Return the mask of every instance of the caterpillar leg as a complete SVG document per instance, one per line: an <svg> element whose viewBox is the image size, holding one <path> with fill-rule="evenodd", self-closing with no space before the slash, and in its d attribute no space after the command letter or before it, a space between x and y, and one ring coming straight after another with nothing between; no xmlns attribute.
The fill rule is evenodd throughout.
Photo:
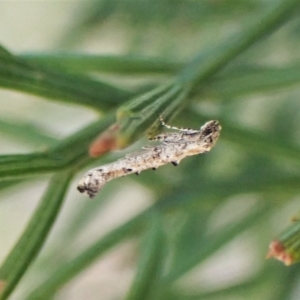
<svg viewBox="0 0 300 300"><path fill-rule="evenodd" d="M188 128L182 128L174 126L171 126L165 123L163 119L162 115L159 115L159 119L162 125L167 128L170 129L177 130L181 132L191 133L195 133L199 131L200 130L196 130Z"/></svg>

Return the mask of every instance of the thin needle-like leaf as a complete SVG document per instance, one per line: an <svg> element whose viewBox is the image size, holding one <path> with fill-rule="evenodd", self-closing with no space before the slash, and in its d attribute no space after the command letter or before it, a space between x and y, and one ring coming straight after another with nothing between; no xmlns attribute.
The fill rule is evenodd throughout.
<svg viewBox="0 0 300 300"><path fill-rule="evenodd" d="M264 37L272 33L282 25L291 19L292 16L299 12L300 4L298 0L289 0L287 1L281 1L267 12L262 14L255 22L255 23L241 31L240 33L230 37L212 49L207 50L207 52L202 52L191 61L185 69L181 72L180 77L183 82L187 81L188 83L201 84L224 67L239 55L248 49Z"/></svg>
<svg viewBox="0 0 300 300"><path fill-rule="evenodd" d="M171 115L187 104L189 93L193 93L193 88L203 84L240 54L248 49L263 37L273 32L281 25L288 21L295 12L299 10L299 1L295 0L282 1L277 5L267 12L249 28L242 30L239 35L228 38L224 43L223 41L212 50L203 51L190 62L177 76L175 80L128 102L119 109L117 115L117 120L120 125L120 132L118 142L120 146L124 146L136 140L143 134L157 121L159 114L170 116L170 112L166 111L173 101L173 109ZM178 93L185 91L184 95L180 97Z"/></svg>
<svg viewBox="0 0 300 300"><path fill-rule="evenodd" d="M128 293L125 299L128 300L132 300L149 299L149 295L154 292L155 286L157 284L159 273L161 270L162 258L164 253L162 245L163 245L162 224L162 218L161 213L155 212L148 216L149 220L147 231L144 236L142 240L142 247L135 277Z"/></svg>
<svg viewBox="0 0 300 300"><path fill-rule="evenodd" d="M222 138L229 141L246 150L252 153L256 153L261 155L278 159L279 158L284 158L288 160L300 163L300 151L299 147L291 142L281 141L278 137L269 135L263 132L261 132L236 125L224 118L218 116L218 119L223 128L222 131ZM189 109L188 117L191 119L197 120L197 122L201 122L207 120L207 116L205 114Z"/></svg>
<svg viewBox="0 0 300 300"><path fill-rule="evenodd" d="M85 76L70 74L55 69L51 69L40 65L28 62L16 56L5 54L7 55L0 55L0 87L17 90L58 101L78 104L100 109L107 109L120 104L133 95L131 92L118 88L106 83L94 80Z"/></svg>
<svg viewBox="0 0 300 300"><path fill-rule="evenodd" d="M206 87L199 88L199 92L204 91L204 93L214 97L219 97L223 99L232 99L238 96L264 92L273 91L295 85L295 86L299 85L300 77L300 66L296 65L290 66L273 68L267 67L257 67L251 68L244 66L241 70L231 69L213 78L211 82Z"/></svg>
<svg viewBox="0 0 300 300"><path fill-rule="evenodd" d="M47 298L45 297L52 295L60 288L88 267L91 263L102 255L111 248L124 239L144 228L146 217L158 209L164 212L182 208L182 206L190 205L192 200L199 202L199 198L194 197L190 200L190 195L185 195L185 199L180 198L181 201L177 201L176 195L178 195L178 191L176 189L173 194L164 201L159 201L156 205L141 213L116 229L109 233L80 254L71 261L66 263L59 268L43 283L33 291L26 299L31 300ZM228 242L234 236L240 233L241 228L245 229L251 226L252 222L261 218L271 211L265 206L258 208L249 216L240 222L240 224L223 230L215 239L210 239L211 241L195 259L195 257L186 264L175 270L167 277L167 282L171 282L179 277L192 268L195 260L198 262L204 259L210 255L210 251L215 251ZM201 195L201 201L205 201L205 195ZM210 188L209 198L210 201L212 196ZM220 195L216 197L220 201Z"/></svg>
<svg viewBox="0 0 300 300"><path fill-rule="evenodd" d="M0 281L2 284L2 290L0 290L0 299L2 300L7 299L18 283L28 268L35 259L42 247L56 219L64 200L67 189L74 172L73 170L69 170L69 171L57 173L52 179L44 196L22 235L4 262L0 270Z"/></svg>
<svg viewBox="0 0 300 300"><path fill-rule="evenodd" d="M168 60L165 58L151 57L135 55L90 55L66 53L31 53L29 54L22 54L18 56L29 62L40 63L41 65L48 66L52 68L60 68L79 73L95 71L98 72L112 72L118 74L126 74L127 76L131 74L144 74L159 73L166 74L170 73L173 74L184 66L183 62L174 61Z"/></svg>
<svg viewBox="0 0 300 300"><path fill-rule="evenodd" d="M199 250L200 251L196 251L194 255L183 261L167 274L165 279L167 284L173 282L178 279L189 271L201 262L218 250L229 241L239 234L244 230L248 228L263 218L265 218L270 212L270 208L266 205L262 205L247 216L241 221L231 226L226 227L218 232L213 238L212 236L206 237L205 242Z"/></svg>
<svg viewBox="0 0 300 300"><path fill-rule="evenodd" d="M0 132L2 132L7 135L19 141L22 140L26 143L30 144L30 145L34 144L45 147L48 146L52 146L56 144L57 143L57 139L47 134L42 133L38 128L30 123L20 122L15 122L7 120L0 120Z"/></svg>
<svg viewBox="0 0 300 300"><path fill-rule="evenodd" d="M88 148L93 139L113 123L114 119L114 115L108 113L107 115L86 128L75 134L56 146L49 150L44 152L18 155L6 155L0 156L0 177L5 178L22 177L39 173L47 173L55 170L59 170L73 166L87 159L88 159Z"/></svg>
<svg viewBox="0 0 300 300"><path fill-rule="evenodd" d="M144 223L145 214L141 213L126 223L109 233L75 258L70 262L62 266L45 282L31 293L24 299L29 300L34 300L47 299L47 297L52 296L56 293L59 288L63 286L66 282L70 281L74 276L87 267L100 256L110 249L112 247L123 240L139 230Z"/></svg>

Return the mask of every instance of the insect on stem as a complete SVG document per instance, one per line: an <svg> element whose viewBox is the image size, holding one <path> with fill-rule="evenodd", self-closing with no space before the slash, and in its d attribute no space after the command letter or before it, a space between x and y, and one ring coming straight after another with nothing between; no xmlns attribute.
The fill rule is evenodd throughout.
<svg viewBox="0 0 300 300"><path fill-rule="evenodd" d="M171 162L176 167L182 159L188 156L209 152L217 141L220 134L221 127L218 121L213 120L206 123L198 130L192 129L179 128L168 125L163 121L162 116L159 116L160 120L163 126L169 129L176 130L177 132L169 132L158 135L150 140L160 141L160 144L152 147L145 147L139 152L128 155L114 162L93 169L87 172L78 184L77 189L82 193L86 192L91 198L109 181L113 179L134 173L138 174L142 171L148 169L154 169Z"/></svg>

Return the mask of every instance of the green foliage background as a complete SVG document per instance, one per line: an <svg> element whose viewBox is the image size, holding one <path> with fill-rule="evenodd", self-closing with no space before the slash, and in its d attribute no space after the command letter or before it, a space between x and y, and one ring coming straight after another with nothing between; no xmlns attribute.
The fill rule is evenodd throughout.
<svg viewBox="0 0 300 300"><path fill-rule="evenodd" d="M112 252L130 243L130 258L126 262L133 274L128 287L124 289L120 280L115 280L108 288L116 292L113 299L168 299L172 300L217 299L298 299L300 270L297 264L287 267L276 261L264 259L271 240L289 225L289 218L297 213L299 198L299 113L300 109L299 0L198 1L100 0L79 4L70 25L53 51L11 54L6 44L0 48L0 87L25 93L44 101L55 101L61 106L79 107L83 111L94 111L95 121L66 137L48 134L36 124L23 123L9 116L0 120L0 131L21 144L25 143L33 150L23 154L0 155L0 174L1 210L5 209L6 196L16 194L15 206L28 198L21 195L24 188L40 184L40 179L47 180L47 187L28 223L22 225L23 232L4 260L0 272L0 299L68 299L65 286L79 281L81 275ZM75 192L76 183L87 169L121 157L126 152L108 154L96 160L88 157L89 144L103 131L117 120L120 126L119 143L125 147L144 137L150 128L159 130L157 118L162 113L173 125L198 128L208 119L218 119L222 126L221 138L210 154L187 158L176 168L169 166L111 182L91 201ZM92 234L90 240L81 237L89 234L89 225L99 217L104 217L113 198L119 199L121 208L147 202L142 210L111 230L102 229L103 235ZM114 51L104 54L89 54L84 43L106 44L102 40L109 42ZM105 299L100 290L85 292L89 299ZM110 216L116 220L124 220L123 212L115 208ZM54 231L49 243L44 244L58 218L60 228ZM67 192L71 210L61 214ZM56 118L49 102L49 114ZM132 148L139 148L145 138Z"/></svg>

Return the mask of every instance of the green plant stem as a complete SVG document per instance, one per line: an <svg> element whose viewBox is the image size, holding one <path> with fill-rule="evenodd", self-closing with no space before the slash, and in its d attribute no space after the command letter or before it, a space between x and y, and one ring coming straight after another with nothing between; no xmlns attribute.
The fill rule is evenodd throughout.
<svg viewBox="0 0 300 300"><path fill-rule="evenodd" d="M154 292L155 286L157 283L161 267L163 255L163 251L162 218L161 214L157 212L154 212L148 216L148 227L144 236L142 240L141 247L142 247L135 277L132 284L128 294L125 298L127 300L132 300L149 299L149 295Z"/></svg>
<svg viewBox="0 0 300 300"><path fill-rule="evenodd" d="M215 189L220 193L212 195L212 187L208 187L205 193L199 192L199 189L193 193L185 193L183 196L178 190L173 188L169 195L164 197L163 201L159 201L152 207L133 218L129 221L109 233L69 262L67 262L59 268L43 283L32 292L26 299L28 300L43 299L48 296L53 294L61 287L71 280L112 247L119 243L124 239L143 230L147 215L158 209L160 211L164 213L199 203L206 203L206 198L212 206L215 201L219 201L228 195L223 192L227 191L229 195L233 195L234 191L229 189L229 191L226 190L226 184L224 184L224 189ZM216 251L229 241L240 232L241 228L244 230L263 217L270 213L269 207L267 206L258 206L257 210L253 211L251 215L244 219L238 224L234 224L234 226L226 228L216 236L210 239L212 242L205 246L199 255L169 274L167 278L167 282L175 280L195 266L191 263L201 261L208 257L210 251ZM242 187L236 193L256 192L255 188L257 184L253 183L253 185L248 185L246 189L242 184L236 184L231 188ZM266 186L263 181L257 191L261 191ZM279 181L275 186L282 190ZM295 188L295 194L299 190ZM212 186L219 186L217 184Z"/></svg>
<svg viewBox="0 0 300 300"><path fill-rule="evenodd" d="M154 128L154 121L158 121L158 116L162 113L165 119L168 120L171 114L177 111L182 105L189 91L189 87L186 87L175 81L163 85L132 100L120 107L117 111L117 119L120 129L118 136L118 144L120 148L127 146L142 136L147 130L151 131L150 128Z"/></svg>
<svg viewBox="0 0 300 300"><path fill-rule="evenodd" d="M295 65L272 68L265 66L253 68L249 68L249 66L245 66L239 67L240 69L231 68L214 77L206 87L200 86L199 91L195 91L195 94L200 93L208 94L208 96L217 97L224 99L232 99L241 95L248 95L254 93L259 93L271 91L272 92L276 90L294 85L298 85L300 80L300 65Z"/></svg>
<svg viewBox="0 0 300 300"><path fill-rule="evenodd" d="M270 157L277 159L282 158L299 163L300 163L300 155L299 148L295 145L283 142L275 138L276 137L269 136L263 133L251 131L251 130L235 126L229 122L220 118L220 122L223 126L225 130L222 131L223 138L242 147L246 150L251 152Z"/></svg>
<svg viewBox="0 0 300 300"><path fill-rule="evenodd" d="M47 151L39 153L16 155L6 155L0 156L0 178L5 178L7 179L17 177L22 177L42 173L46 173L57 170L61 170L65 168L72 167L87 159L88 159L88 148L93 139L110 126L114 121L114 114L107 114L107 115L86 128L75 134L51 149Z"/></svg>
<svg viewBox="0 0 300 300"><path fill-rule="evenodd" d="M290 0L286 1L282 1L270 11L264 14L262 18L248 29L242 31L239 35L228 38L225 42L221 42L215 49L202 52L185 67L176 77L173 82L161 86L132 100L120 107L117 113L117 120L120 126L118 142L121 147L132 143L145 133L158 119L159 114L166 115L171 113L166 110L169 105L174 102L172 111L177 111L185 106L189 100L188 96L193 94L193 87L199 89L199 85L203 84L235 58L263 37L271 33L281 25L290 19L292 14L299 9L300 4L298 0ZM185 91L180 97L175 95L177 91Z"/></svg>
<svg viewBox="0 0 300 300"><path fill-rule="evenodd" d="M143 228L145 219L145 213L142 213L137 216L133 218L126 223L112 231L95 243L85 251L83 252L72 261L67 264L65 264L55 272L55 275L50 278L26 297L25 300L35 300L46 299L50 296L53 296L56 291L67 282L71 280L74 276L84 269L97 259L99 256L103 254L112 247L126 238L139 231Z"/></svg>
<svg viewBox="0 0 300 300"><path fill-rule="evenodd" d="M28 54L22 54L18 56L26 61L40 64L48 67L65 69L69 71L80 72L80 73L93 71L104 72L123 73L127 75L134 74L139 74L160 73L165 74L169 73L173 74L182 68L184 64L181 62L168 60L164 58L151 57L135 55L122 55L118 56L114 55L92 55L69 53L53 53L49 54L43 53L30 53Z"/></svg>
<svg viewBox="0 0 300 300"><path fill-rule="evenodd" d="M107 109L120 104L133 95L132 93L112 86L104 82L96 81L84 76L70 74L27 62L17 57L7 53L0 55L0 86L5 88L17 90L24 92L29 93L54 100L83 105L99 109Z"/></svg>
<svg viewBox="0 0 300 300"><path fill-rule="evenodd" d="M10 137L31 145L33 144L45 147L49 146L53 146L57 143L57 139L47 134L43 133L35 126L30 123L22 122L16 122L5 120L0 120L0 132L2 132Z"/></svg>
<svg viewBox="0 0 300 300"><path fill-rule="evenodd" d="M177 266L167 274L164 280L165 284L170 284L177 280L193 268L202 262L207 258L217 251L225 244L243 231L247 229L254 224L255 224L267 216L270 212L269 206L265 205L258 205L254 211L248 215L242 220L236 223L231 226L227 226L219 232L214 235L216 236L207 236L205 239L206 243L202 245L201 249L194 255Z"/></svg>
<svg viewBox="0 0 300 300"><path fill-rule="evenodd" d="M137 74L143 73L148 74L153 72L166 73L172 73L174 74L184 67L183 63L167 61L163 58L151 57L129 56L113 56L107 55L103 56L65 53L47 54L31 53L33 54L25 54L18 56L27 61L37 63L54 68L61 68L77 72L100 71L108 71L116 73ZM264 66L257 67L241 66L231 68L212 78L208 86L197 86L193 89L193 93L197 94L205 92L210 95L225 98L230 98L245 94L268 91L299 83L300 75L300 65L290 65L292 66L272 68ZM96 101L92 107L98 108Z"/></svg>
<svg viewBox="0 0 300 300"><path fill-rule="evenodd" d="M213 289L212 291L194 292L183 292L179 290L175 289L171 289L171 292L167 293L165 299L170 300L207 300L212 299L210 300L221 299L228 299L233 298L237 295L241 295L239 296L242 297L248 292L250 292L255 289L259 286L263 284L267 284L270 277L270 270L266 268L254 277L246 280L242 282L222 288Z"/></svg>
<svg viewBox="0 0 300 300"><path fill-rule="evenodd" d="M300 4L297 0L283 0L271 8L271 10L261 15L260 19L246 29L222 42L213 49L208 49L206 53L201 53L193 59L189 65L181 72L180 77L183 82L192 82L196 85L201 84L225 66L235 58L264 37L272 33L280 26L291 19L292 15L296 14L299 10Z"/></svg>
<svg viewBox="0 0 300 300"><path fill-rule="evenodd" d="M291 143L284 141L279 140L278 137L274 136L267 135L266 133L260 132L246 128L234 124L226 119L221 117L217 117L222 127L221 138L235 144L240 147L244 148L247 152L256 153L265 156L275 158L278 162L278 159L284 159L298 163L300 163L300 151L299 147ZM189 107L187 115L189 119L202 123L206 122L210 116L204 114L196 111Z"/></svg>
<svg viewBox="0 0 300 300"><path fill-rule="evenodd" d="M286 267L283 271L282 269L278 270L277 276L277 280L272 284L273 288L274 286L278 287L276 288L271 296L273 300L280 300L293 299L294 295L295 288L299 287L298 286L299 270L299 265L294 265L286 269Z"/></svg>
<svg viewBox="0 0 300 300"><path fill-rule="evenodd" d="M63 202L67 188L74 172L71 170L63 172L57 173L52 179L44 196L35 212L22 235L4 262L0 270L0 281L2 281L4 285L4 289L0 293L0 299L2 300L6 299L14 289L28 268L35 259L42 247L57 217Z"/></svg>

